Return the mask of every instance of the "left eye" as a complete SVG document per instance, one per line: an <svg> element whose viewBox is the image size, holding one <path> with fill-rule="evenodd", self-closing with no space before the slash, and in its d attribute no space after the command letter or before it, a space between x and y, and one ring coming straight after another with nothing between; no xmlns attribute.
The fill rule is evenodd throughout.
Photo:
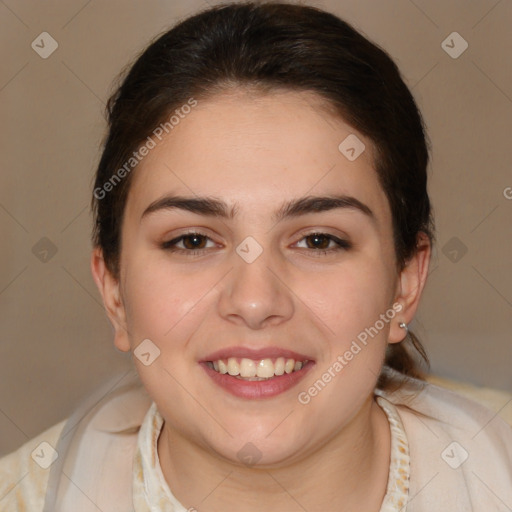
<svg viewBox="0 0 512 512"><path fill-rule="evenodd" d="M312 233L305 236L300 240L306 241L306 246L305 248L309 249L326 251L335 250L346 249L350 248L350 244L345 240L340 239L332 235L324 233ZM331 245L332 242L334 246Z"/></svg>

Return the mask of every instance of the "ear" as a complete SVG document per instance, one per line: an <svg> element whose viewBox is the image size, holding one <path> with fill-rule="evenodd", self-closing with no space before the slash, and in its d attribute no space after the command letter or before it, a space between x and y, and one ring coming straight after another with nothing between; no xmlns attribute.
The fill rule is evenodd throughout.
<svg viewBox="0 0 512 512"><path fill-rule="evenodd" d="M126 352L130 351L130 344L127 331L125 309L121 299L119 281L112 275L107 266L104 259L102 250L97 247L93 249L91 256L91 271L95 282L102 296L103 301L108 317L114 328L115 334L114 344L120 350Z"/></svg>
<svg viewBox="0 0 512 512"><path fill-rule="evenodd" d="M406 335L406 330L398 326L402 321L408 325L412 320L417 310L422 292L426 282L431 254L431 246L429 238L425 233L422 232L418 235L416 252L406 264L399 276L396 298L394 302L400 304L402 307L391 324L388 343L397 343L403 341Z"/></svg>

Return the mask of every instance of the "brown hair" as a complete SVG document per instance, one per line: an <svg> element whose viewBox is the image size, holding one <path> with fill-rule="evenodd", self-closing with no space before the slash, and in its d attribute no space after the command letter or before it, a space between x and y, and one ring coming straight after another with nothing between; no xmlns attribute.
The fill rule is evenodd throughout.
<svg viewBox="0 0 512 512"><path fill-rule="evenodd" d="M108 101L107 110L109 128L96 174L93 198L94 227L93 243L102 249L107 266L114 276L118 276L121 245L121 226L131 178L130 168L113 184L112 179L118 172L159 125L165 122L175 109L189 102L191 97L202 100L233 87L249 87L267 91L279 89L315 92L338 115L373 142L376 172L390 205L398 270L402 269L417 250L417 236L424 232L433 243L434 228L427 188L427 168L429 157L423 121L412 95L402 79L399 70L388 54L335 15L310 6L276 3L247 2L220 5L187 18L159 37L145 49L128 71L121 84ZM417 337L410 332L405 342L388 345L385 363L403 374L421 377L420 369L409 347L414 347L428 365L427 355ZM378 387L386 387L389 383L383 373L379 380Z"/></svg>

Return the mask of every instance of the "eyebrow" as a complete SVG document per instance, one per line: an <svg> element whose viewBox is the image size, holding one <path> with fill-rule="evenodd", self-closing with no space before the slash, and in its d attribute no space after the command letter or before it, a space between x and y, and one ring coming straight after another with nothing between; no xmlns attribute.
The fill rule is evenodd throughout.
<svg viewBox="0 0 512 512"><path fill-rule="evenodd" d="M327 196L308 196L285 202L274 212L272 219L275 223L285 219L313 213L329 211L335 209L348 209L361 212L376 224L376 218L372 210L365 204L354 197L346 195L331 195ZM152 202L144 211L140 220L155 212L176 209L188 211L200 215L232 219L236 216L238 209L237 205L230 207L223 201L212 197L192 197L169 195Z"/></svg>

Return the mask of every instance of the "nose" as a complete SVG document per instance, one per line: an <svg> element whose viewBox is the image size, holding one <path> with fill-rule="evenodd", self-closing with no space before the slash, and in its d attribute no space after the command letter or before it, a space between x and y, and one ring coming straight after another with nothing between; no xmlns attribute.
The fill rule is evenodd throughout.
<svg viewBox="0 0 512 512"><path fill-rule="evenodd" d="M234 251L233 258L234 267L223 282L223 286L218 301L219 314L228 321L257 330L271 325L275 326L285 322L292 317L294 310L293 293L287 285L284 272L280 271L276 261L272 262L269 250L264 250L256 260L248 263Z"/></svg>

